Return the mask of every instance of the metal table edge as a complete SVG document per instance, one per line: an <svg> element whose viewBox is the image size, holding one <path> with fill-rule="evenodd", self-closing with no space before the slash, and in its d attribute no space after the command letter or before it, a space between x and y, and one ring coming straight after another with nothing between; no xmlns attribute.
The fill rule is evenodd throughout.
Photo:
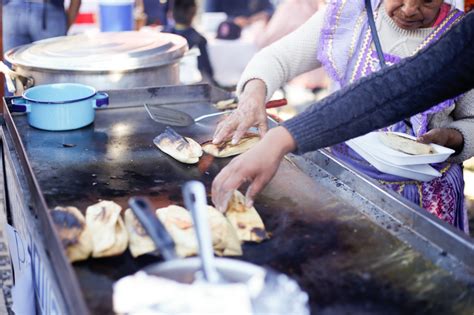
<svg viewBox="0 0 474 315"><path fill-rule="evenodd" d="M31 209L38 218L43 231L49 231L49 233L44 233L45 247L47 254L51 260L56 279L62 279L58 281L62 295L68 309L68 314L75 315L90 314L87 307L75 273L69 261L66 256L56 231L45 200L44 201L43 195L28 159L25 149L5 100L3 101L3 113L4 125L7 129L10 135L13 146L19 159L20 165L26 177L29 192L31 195L32 202L30 203Z"/></svg>
<svg viewBox="0 0 474 315"><path fill-rule="evenodd" d="M303 159L311 164L315 164L337 178L356 192L363 195L367 200L375 205L378 210L400 222L414 233L455 257L466 266L467 270L470 270L474 276L474 240L470 237L454 227L430 214L419 206L405 199L396 193L384 188L375 180L355 170L342 161L338 159L328 151L323 149L306 154ZM302 163L295 163L301 168L306 168Z"/></svg>

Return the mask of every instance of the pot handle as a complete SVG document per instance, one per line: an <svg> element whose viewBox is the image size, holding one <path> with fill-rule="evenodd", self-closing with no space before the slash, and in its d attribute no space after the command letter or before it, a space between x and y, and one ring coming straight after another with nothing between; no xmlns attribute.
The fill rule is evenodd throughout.
<svg viewBox="0 0 474 315"><path fill-rule="evenodd" d="M13 97L11 100L11 106L9 107L12 112L22 112L27 113L31 111L31 107L30 106L24 98L20 97Z"/></svg>
<svg viewBox="0 0 474 315"><path fill-rule="evenodd" d="M107 93L103 92L97 92L95 96L94 97L95 101L94 108L98 108L109 105L109 97Z"/></svg>
<svg viewBox="0 0 474 315"><path fill-rule="evenodd" d="M13 93L17 92L17 88L15 83L14 80L16 79L22 84L23 90L25 90L33 86L34 85L34 81L32 77L26 77L17 73L9 68L6 64L1 61L0 62L0 72L4 74L7 86L7 90L11 93Z"/></svg>

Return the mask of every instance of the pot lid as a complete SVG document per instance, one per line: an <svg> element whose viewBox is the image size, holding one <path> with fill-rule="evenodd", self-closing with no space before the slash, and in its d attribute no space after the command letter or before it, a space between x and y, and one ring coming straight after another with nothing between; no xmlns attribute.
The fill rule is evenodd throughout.
<svg viewBox="0 0 474 315"><path fill-rule="evenodd" d="M84 34L58 37L34 42L32 44L16 47L5 54L5 59L14 65L33 68L38 68L54 70L89 71L119 71L139 69L169 64L175 62L182 57L187 50L187 42L182 36L166 33L144 32L106 32L108 33Z"/></svg>

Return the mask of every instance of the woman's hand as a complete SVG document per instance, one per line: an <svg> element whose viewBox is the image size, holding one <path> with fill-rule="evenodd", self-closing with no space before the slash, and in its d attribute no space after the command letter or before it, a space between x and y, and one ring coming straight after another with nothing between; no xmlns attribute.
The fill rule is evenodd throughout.
<svg viewBox="0 0 474 315"><path fill-rule="evenodd" d="M276 172L284 155L292 151L296 148L296 144L292 136L285 128L280 126L273 129L258 143L252 149L233 159L215 178L212 185L212 200L217 209L223 212L226 210L228 202L234 190L239 188L245 181L250 183L246 195L248 206L251 206L255 197L265 186L269 182Z"/></svg>
<svg viewBox="0 0 474 315"><path fill-rule="evenodd" d="M418 141L426 144L430 143L434 143L443 146L459 151L462 149L464 140L462 134L458 130L449 128L436 128L429 131L420 137L419 136Z"/></svg>
<svg viewBox="0 0 474 315"><path fill-rule="evenodd" d="M268 129L267 122L267 117L265 105L266 88L264 82L258 79L255 79L248 82L245 87L244 92L239 97L239 103L237 109L229 116L226 119L219 123L214 134L213 141L214 144L218 144L232 137L232 142L237 143L240 139L251 127L256 126L262 138Z"/></svg>

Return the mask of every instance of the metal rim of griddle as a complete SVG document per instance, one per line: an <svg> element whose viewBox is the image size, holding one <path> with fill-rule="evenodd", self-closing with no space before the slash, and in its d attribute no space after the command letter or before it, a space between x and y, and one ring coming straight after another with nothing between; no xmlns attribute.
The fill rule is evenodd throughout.
<svg viewBox="0 0 474 315"><path fill-rule="evenodd" d="M330 166L324 170L337 177L341 180L340 181L348 185L358 193L372 191L374 196L367 198L372 202L377 205L377 208L385 214L404 224L409 230L431 243L440 248L440 252L446 251L464 264L464 266L474 274L474 240L456 228L438 218L419 206L401 197L395 192L381 186L377 181L358 171L353 169L344 162L336 157L327 150L323 149L310 153L305 156L306 160L317 165L325 165ZM339 169L342 169L350 175L348 176L339 172L330 173L331 164ZM378 192L380 196L375 196ZM434 260L432 256L430 260Z"/></svg>
<svg viewBox="0 0 474 315"><path fill-rule="evenodd" d="M3 102L3 115L6 126L9 131L22 167L26 175L27 183L31 192L31 208L38 219L42 228L48 227L42 230L47 230L51 233L44 233L43 236L47 245L45 249L53 264L54 272L54 276L63 281L57 281L64 301L68 310L68 314L75 315L89 314L82 291L79 286L76 276L71 264L67 259L58 235L51 218L47 205L28 159L26 155L26 151L7 105L6 102Z"/></svg>

